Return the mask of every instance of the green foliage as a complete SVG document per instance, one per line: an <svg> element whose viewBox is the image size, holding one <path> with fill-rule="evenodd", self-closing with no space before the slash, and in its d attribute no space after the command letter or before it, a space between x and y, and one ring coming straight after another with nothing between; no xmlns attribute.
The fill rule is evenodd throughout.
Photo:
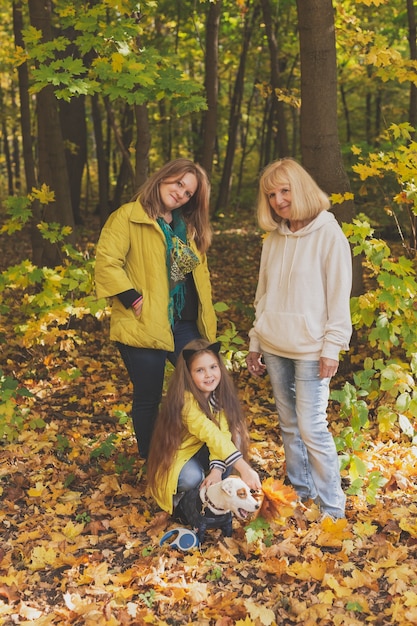
<svg viewBox="0 0 417 626"><path fill-rule="evenodd" d="M354 255L361 255L373 287L364 293L351 299L352 322L356 332L357 350L361 357L363 368L353 374L354 386L347 382L341 391L333 391L330 397L340 403L340 416L348 423L335 439L344 468L351 480L348 492L354 494L365 492L368 502L374 503L379 489L386 481L379 471L365 460L369 442L367 432L372 422L377 424L382 437L394 436L398 432L415 443L417 428L417 286L415 261L416 247L417 199L415 175L417 169L416 144L412 139L413 128L407 123L391 126L381 138L383 149L363 155L361 148L352 148L359 161L353 168L363 183L361 195L378 192L383 201L386 214L393 221L399 233L406 256L394 255L386 242L375 237L375 230L364 215L344 225L344 232L352 244ZM408 225L403 222L408 216Z"/></svg>
<svg viewBox="0 0 417 626"><path fill-rule="evenodd" d="M59 434L57 436L57 450L62 452L70 450L71 447L68 438Z"/></svg>
<svg viewBox="0 0 417 626"><path fill-rule="evenodd" d="M92 317L100 320L105 314L106 300L97 300L94 288L94 258L92 254L92 245L82 250L65 243L69 228L56 223L41 222L38 226L43 238L59 247L62 260L61 264L53 268L36 266L29 260L24 260L19 264L8 268L0 274L0 310L14 319L15 340L25 347L44 346L50 352L54 351L69 352L82 340L82 319ZM30 198L8 199L8 219L4 224L1 231L10 235L24 227L33 214L29 208ZM32 191L31 198L35 197L42 202L47 203L53 198L46 188Z"/></svg>
<svg viewBox="0 0 417 626"><path fill-rule="evenodd" d="M125 472L131 474L133 473L133 469L135 462L135 457L128 457L123 454L119 454L115 462L115 470L117 474L121 474Z"/></svg>
<svg viewBox="0 0 417 626"><path fill-rule="evenodd" d="M374 503L378 489L386 482L381 473L366 462L366 451L369 445L367 433L372 421L376 422L382 436L390 436L396 430L415 440L417 416L417 309L415 305L417 294L416 269L410 260L402 256L394 259L387 243L373 237L374 231L364 216L344 225L344 230L353 246L354 255L363 254L364 263L376 287L351 300L352 319L356 334L357 347L364 368L353 373L353 384L346 382L342 390L332 390L331 399L340 403L340 416L347 424L335 439L342 462L342 467L348 474L351 482L348 493L358 494L365 490L367 502ZM372 356L361 357L371 352Z"/></svg>
<svg viewBox="0 0 417 626"><path fill-rule="evenodd" d="M258 516L245 527L245 533L248 544L256 542L261 541L268 547L272 545L274 535L270 525L265 519L260 516Z"/></svg>
<svg viewBox="0 0 417 626"><path fill-rule="evenodd" d="M153 45L152 35L155 31L153 26L152 3L148 3L138 25L135 15L138 9L138 3L132 0L123 2L101 3L91 6L76 1L58 0L54 9L56 20L56 32L71 32L71 38L59 34L50 41L43 41L40 31L30 25L24 32L24 42L33 81L31 89L33 94L52 84L57 97L68 101L74 96L99 94L111 101L119 100L132 105L164 100L172 102L177 114L181 115L206 108L206 102L202 92L202 83L194 79L184 71L180 57L172 50L167 54L161 53L159 46ZM21 63L21 56L17 54L17 63Z"/></svg>
<svg viewBox="0 0 417 626"><path fill-rule="evenodd" d="M210 581L214 581L216 582L220 580L221 580L223 573L223 569L219 566L214 566L206 575L206 580Z"/></svg>
<svg viewBox="0 0 417 626"><path fill-rule="evenodd" d="M351 168L358 174L362 184L360 192L363 197L369 196L378 198L382 201L385 213L395 225L408 257L413 258L417 251L417 187L415 175L417 167L417 143L411 139L415 130L408 122L400 124L393 124L385 131L380 139L383 148L377 151L363 154L362 148L355 146L351 149L358 158L358 163Z"/></svg>
<svg viewBox="0 0 417 626"><path fill-rule="evenodd" d="M244 340L240 337L235 324L230 320L226 320L228 325L217 338L222 343L222 354L226 367L231 371L239 371L242 367L246 367L245 358L247 354L247 351L241 349L245 344ZM214 305L216 313L221 315L223 313L229 310L229 306L224 302L219 302Z"/></svg>
<svg viewBox="0 0 417 626"><path fill-rule="evenodd" d="M29 409L21 406L21 402L22 398L28 398L32 397L31 392L24 387L20 386L18 381L10 376L5 375L0 368L0 441L5 440L10 442L16 439L23 428L26 419L29 414ZM36 428L45 426L43 422L38 420L32 425Z"/></svg>
<svg viewBox="0 0 417 626"><path fill-rule="evenodd" d="M6 233L10 235L14 234L16 231L20 231L30 218L32 214L30 197L24 196L13 196L6 199L4 205L10 217L8 221L0 227L0 234Z"/></svg>
<svg viewBox="0 0 417 626"><path fill-rule="evenodd" d="M145 592L138 595L139 598L145 605L146 606L151 609L155 601L155 599L156 593L154 589L150 589L150 590Z"/></svg>
<svg viewBox="0 0 417 626"><path fill-rule="evenodd" d="M107 436L105 440L101 442L100 444L91 451L90 456L91 459L96 459L100 457L104 457L104 458L108 459L112 456L116 449L116 444L118 437L116 433L112 433Z"/></svg>
<svg viewBox="0 0 417 626"><path fill-rule="evenodd" d="M345 233L354 246L353 251L355 255L361 254L365 255L365 264L376 283L375 289L352 299L352 318L354 327L362 330L362 335L366 331L366 340L373 349L381 352L388 357L397 349L408 358L416 351L417 339L417 310L415 306L417 290L416 271L412 261L402 256L393 258L390 249L386 243L373 237L373 230L368 223L363 219L354 219L352 225L345 225Z"/></svg>

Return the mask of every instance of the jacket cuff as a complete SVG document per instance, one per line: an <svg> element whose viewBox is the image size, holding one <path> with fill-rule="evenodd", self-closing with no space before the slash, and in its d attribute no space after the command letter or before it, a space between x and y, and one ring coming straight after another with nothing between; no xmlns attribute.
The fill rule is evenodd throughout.
<svg viewBox="0 0 417 626"><path fill-rule="evenodd" d="M126 309L129 309L135 301L139 298L141 294L134 289L129 289L129 290L122 292L119 294L117 294L117 297Z"/></svg>
<svg viewBox="0 0 417 626"><path fill-rule="evenodd" d="M210 463L209 467L210 471L213 469L218 469L221 471L222 475L226 469L226 464L223 462L219 460L212 460Z"/></svg>
<svg viewBox="0 0 417 626"><path fill-rule="evenodd" d="M329 342L324 342L321 353L321 357L323 357L339 361L339 354L343 347L339 345L333 344Z"/></svg>

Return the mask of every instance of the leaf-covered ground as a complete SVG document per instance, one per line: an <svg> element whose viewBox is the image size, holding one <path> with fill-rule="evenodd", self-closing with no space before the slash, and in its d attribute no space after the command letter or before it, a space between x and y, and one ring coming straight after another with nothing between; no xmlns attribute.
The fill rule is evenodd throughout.
<svg viewBox="0 0 417 626"><path fill-rule="evenodd" d="M7 344L2 346L2 368L33 393L30 418L43 418L46 428L23 430L18 440L0 447L0 625L9 626L16 624L131 625L157 624L214 626L251 625L314 625L397 624L403 626L417 624L417 451L400 432L382 437L374 426L370 434L371 446L364 458L370 472L377 468L388 481L372 506L359 496L348 496L347 521L319 523L316 508L296 508L294 514L255 539L235 520L233 538L225 539L212 530L201 548L185 554L158 544L163 533L176 525L160 511L147 493L146 469L137 456L130 423L119 423L119 417L129 411L131 392L126 373L116 350L108 341L108 322L83 326L83 343L63 358L39 351L11 350ZM251 308L256 282L261 239L252 226L233 231L221 226L216 234L210 257L215 300L228 302L230 309L221 315L221 329L229 329L231 320L244 340L250 324ZM248 418L252 442L252 461L263 477L285 477L284 456L268 379L254 380L243 370L234 374ZM335 435L343 427L334 404L328 417ZM15 247L12 241L3 241L9 248L5 257L12 265ZM4 322L13 334L13 319Z"/></svg>

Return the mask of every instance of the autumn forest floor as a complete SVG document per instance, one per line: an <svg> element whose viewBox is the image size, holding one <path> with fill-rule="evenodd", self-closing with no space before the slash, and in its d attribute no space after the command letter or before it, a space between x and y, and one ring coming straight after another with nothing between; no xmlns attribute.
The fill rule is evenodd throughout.
<svg viewBox="0 0 417 626"><path fill-rule="evenodd" d="M30 418L42 418L47 426L36 430L25 428L17 441L0 446L0 624L62 625L186 625L212 626L315 625L397 624L403 626L417 624L417 451L403 435L382 436L374 424L369 431L370 445L363 459L371 470L378 469L387 481L372 505L363 496L348 496L347 521L320 524L316 508L296 508L293 514L250 541L243 525L235 520L233 538L227 539L210 530L202 547L186 554L158 544L163 533L176 525L160 511L147 493L146 470L137 453L129 421L120 424L119 417L129 412L131 395L129 381L116 349L108 342L108 320L82 329L83 343L59 360L45 349L12 351L7 343L1 347L1 368L33 393ZM232 321L245 342L250 325L262 237L252 225L235 217L240 230L218 225L209 257L215 301L227 302L230 309L220 316L220 329L227 331ZM252 462L263 477L285 478L284 455L268 378L255 380L243 369L234 374L250 428ZM344 427L335 403L330 404L329 421L334 435ZM18 261L14 244L2 237L8 265ZM96 242L99 227L95 223L83 237ZM332 385L341 385L351 374L345 369ZM2 322L13 333L12 320ZM349 488L348 476L343 476L344 487ZM27 243L17 248L22 255Z"/></svg>

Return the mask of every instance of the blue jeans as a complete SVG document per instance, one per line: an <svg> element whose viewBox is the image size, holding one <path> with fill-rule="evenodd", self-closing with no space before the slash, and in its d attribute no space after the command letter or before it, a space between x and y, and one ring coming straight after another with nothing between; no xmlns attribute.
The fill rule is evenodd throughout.
<svg viewBox="0 0 417 626"><path fill-rule="evenodd" d="M205 443L200 449L190 460L185 463L180 472L178 480L177 493L185 492L199 486L205 477L205 473L209 470L209 451ZM223 479L230 475L233 467L227 467L222 476Z"/></svg>
<svg viewBox="0 0 417 626"><path fill-rule="evenodd" d="M132 419L140 456L147 459L153 429L162 396L166 359L175 365L177 359L184 346L190 341L201 337L195 321L180 320L175 323L173 331L175 346L174 352L169 353L163 350L144 348L138 348L117 342L118 348L127 370L133 386Z"/></svg>
<svg viewBox="0 0 417 626"><path fill-rule="evenodd" d="M287 474L290 481L301 500L312 499L316 501L322 510L337 518L345 517L346 497L341 487L340 469L336 447L327 422L327 412L330 378L319 378L319 362L289 359L264 352L263 356L270 379L277 408L285 454Z"/></svg>

